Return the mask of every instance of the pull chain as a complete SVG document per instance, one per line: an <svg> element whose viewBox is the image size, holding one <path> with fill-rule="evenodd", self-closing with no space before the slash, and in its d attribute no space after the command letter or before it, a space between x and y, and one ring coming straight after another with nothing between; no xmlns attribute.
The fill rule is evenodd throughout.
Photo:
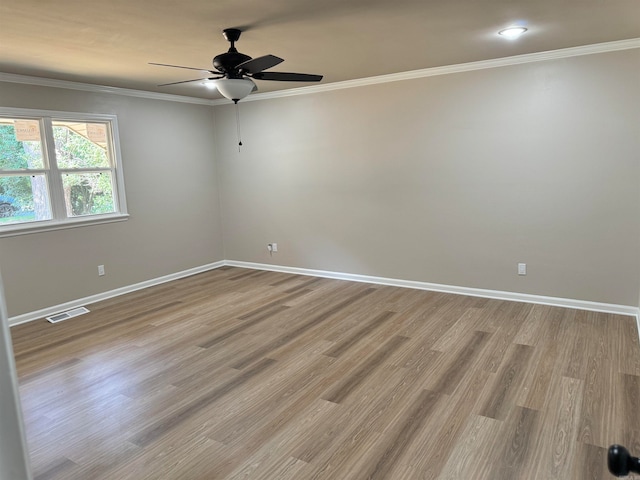
<svg viewBox="0 0 640 480"><path fill-rule="evenodd" d="M238 100L234 100L235 104L236 114L237 132L238 144L238 151L240 152L241 147L243 144L242 145L241 135L240 122L239 109Z"/></svg>

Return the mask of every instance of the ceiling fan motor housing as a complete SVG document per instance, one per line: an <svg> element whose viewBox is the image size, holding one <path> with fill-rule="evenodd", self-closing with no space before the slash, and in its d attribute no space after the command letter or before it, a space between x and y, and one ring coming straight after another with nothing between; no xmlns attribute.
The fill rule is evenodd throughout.
<svg viewBox="0 0 640 480"><path fill-rule="evenodd" d="M249 56L230 49L227 53L220 54L213 58L213 65L215 69L223 73L229 74L230 78L234 78L233 74L237 74L237 78L241 77L240 73L235 71L236 70L236 66L253 58Z"/></svg>

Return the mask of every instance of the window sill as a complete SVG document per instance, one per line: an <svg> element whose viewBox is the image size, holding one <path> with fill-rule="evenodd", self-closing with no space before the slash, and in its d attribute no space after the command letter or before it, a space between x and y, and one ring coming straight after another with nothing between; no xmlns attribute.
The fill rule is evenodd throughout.
<svg viewBox="0 0 640 480"><path fill-rule="evenodd" d="M0 226L0 238L14 236L36 233L94 225L124 221L130 218L128 214L118 213L120 214L114 214L86 217L80 218L68 219L61 221L55 221L51 220L47 221L34 222L25 224L13 224Z"/></svg>

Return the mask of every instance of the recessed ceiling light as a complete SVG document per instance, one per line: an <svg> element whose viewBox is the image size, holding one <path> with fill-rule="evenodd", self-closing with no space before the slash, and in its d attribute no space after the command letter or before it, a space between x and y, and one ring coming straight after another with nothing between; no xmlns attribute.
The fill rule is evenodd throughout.
<svg viewBox="0 0 640 480"><path fill-rule="evenodd" d="M502 30L498 32L498 34L505 37L510 39L514 39L517 38L523 34L527 31L527 28L519 26L513 26Z"/></svg>

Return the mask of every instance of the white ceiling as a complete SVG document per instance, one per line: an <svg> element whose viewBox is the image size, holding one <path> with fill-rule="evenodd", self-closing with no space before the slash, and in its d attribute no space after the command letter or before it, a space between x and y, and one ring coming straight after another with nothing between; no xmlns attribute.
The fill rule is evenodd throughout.
<svg viewBox="0 0 640 480"><path fill-rule="evenodd" d="M285 62L270 70L324 74L324 84L380 75L599 43L640 38L640 0L258 0L0 0L0 72L10 73L206 98L220 98L216 92L206 89L199 82L160 88L156 84L199 78L199 72L152 66L148 62L175 64L210 69L212 57L227 50L229 45L222 35L223 28L238 27L244 31L236 46L240 52L256 57L270 53L284 58ZM516 42L497 36L497 31L513 24L524 25L530 30ZM260 92L299 87L307 84L257 81Z"/></svg>

